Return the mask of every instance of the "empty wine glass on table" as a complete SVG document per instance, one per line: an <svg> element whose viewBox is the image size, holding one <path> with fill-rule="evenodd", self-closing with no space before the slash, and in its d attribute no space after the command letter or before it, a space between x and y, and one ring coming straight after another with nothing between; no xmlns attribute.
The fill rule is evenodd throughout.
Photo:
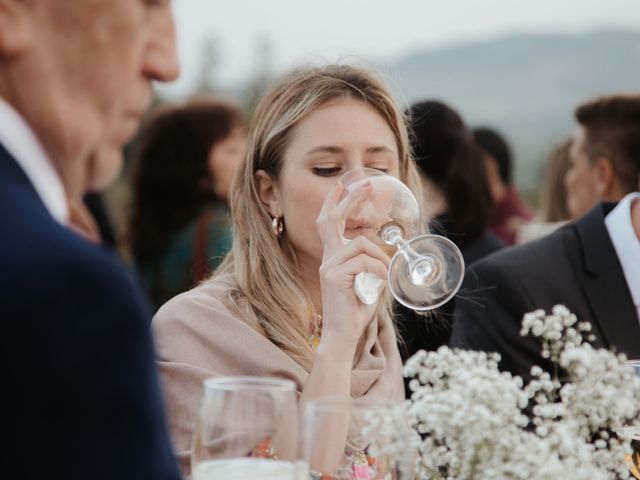
<svg viewBox="0 0 640 480"><path fill-rule="evenodd" d="M621 435L626 438L631 440L632 454L627 457L627 463L631 472L635 478L640 479L640 427L630 426L622 429ZM625 363L632 368L637 378L640 378L640 360L629 360Z"/></svg>
<svg viewBox="0 0 640 480"><path fill-rule="evenodd" d="M404 480L413 479L415 455L406 448L401 452L397 449L388 448L407 427L400 416L400 411L395 404L370 402L362 400L328 398L310 402L305 408L303 419L301 457L309 469L311 479L352 480Z"/></svg>
<svg viewBox="0 0 640 480"><path fill-rule="evenodd" d="M627 360L626 363L628 365L633 369L635 376L640 378L640 360Z"/></svg>
<svg viewBox="0 0 640 480"><path fill-rule="evenodd" d="M460 287L464 274L464 262L461 252L454 243L442 236L427 234L422 234L425 228L418 202L409 188L396 178L381 171L369 168L347 171L339 180L345 187L345 193L357 187L363 182L367 181L371 182L371 192L367 199L352 211L345 225L345 242L359 235L364 235L380 246L392 256L388 274L388 283L392 294L401 304L413 310L424 311L439 307L452 298Z"/></svg>
<svg viewBox="0 0 640 480"><path fill-rule="evenodd" d="M297 402L294 383L288 380L254 377L223 377L209 379L204 382L204 391L193 437L191 467L193 480L243 480L247 479L294 480L301 478L300 464L296 462L298 450L298 423Z"/></svg>

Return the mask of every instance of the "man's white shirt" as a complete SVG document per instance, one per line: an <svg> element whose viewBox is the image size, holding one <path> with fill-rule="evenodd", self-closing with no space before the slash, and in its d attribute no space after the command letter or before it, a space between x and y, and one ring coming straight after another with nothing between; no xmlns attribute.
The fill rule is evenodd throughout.
<svg viewBox="0 0 640 480"><path fill-rule="evenodd" d="M62 224L67 224L69 215L68 205L63 185L58 175L40 142L29 125L15 109L0 97L0 142L16 161L28 177L44 204L55 220Z"/></svg>
<svg viewBox="0 0 640 480"><path fill-rule="evenodd" d="M606 227L623 270L626 282L630 290L632 298L636 308L638 318L640 322L640 240L637 236L633 227L631 215L631 207L634 201L640 201L640 192L634 192L625 196L611 212L606 216L605 221Z"/></svg>

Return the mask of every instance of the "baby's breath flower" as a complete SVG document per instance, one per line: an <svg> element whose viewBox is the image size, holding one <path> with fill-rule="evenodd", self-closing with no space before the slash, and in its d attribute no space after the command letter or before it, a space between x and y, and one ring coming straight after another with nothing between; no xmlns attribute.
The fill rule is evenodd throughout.
<svg viewBox="0 0 640 480"><path fill-rule="evenodd" d="M373 422L371 427L385 432L390 444L382 448L405 463L415 455L417 477L438 480L487 480L495 478L545 480L564 478L576 480L604 480L629 477L623 456L630 453L629 439L617 435L626 427L640 427L640 379L624 364L626 357L591 347L591 324L580 321L565 306L556 305L548 316L542 309L525 314L522 322L521 335L533 335L540 341L542 356L550 359L567 374L561 379L537 366L531 368L531 381L524 386L522 379L498 370L499 354L458 350L441 347L435 352L418 352L405 364L404 373L410 379L411 399L397 412L387 412L381 421ZM582 334L588 334L586 342Z"/></svg>

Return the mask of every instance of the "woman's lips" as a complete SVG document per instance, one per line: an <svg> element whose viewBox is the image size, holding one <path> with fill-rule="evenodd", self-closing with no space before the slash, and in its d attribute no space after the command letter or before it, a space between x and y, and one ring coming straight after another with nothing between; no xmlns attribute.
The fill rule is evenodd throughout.
<svg viewBox="0 0 640 480"><path fill-rule="evenodd" d="M362 235L363 236L372 237L375 233L372 228L370 224L361 222L351 222L347 221L345 227L345 237L352 238Z"/></svg>
<svg viewBox="0 0 640 480"><path fill-rule="evenodd" d="M346 230L369 229L370 227L370 223L364 220L356 219L348 219L345 223L345 228Z"/></svg>

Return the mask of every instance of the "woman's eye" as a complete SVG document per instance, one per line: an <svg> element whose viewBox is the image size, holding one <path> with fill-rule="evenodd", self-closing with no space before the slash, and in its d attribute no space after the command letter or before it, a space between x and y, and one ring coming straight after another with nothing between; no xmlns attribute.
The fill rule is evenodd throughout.
<svg viewBox="0 0 640 480"><path fill-rule="evenodd" d="M323 176L328 177L336 175L341 171L340 167L328 167L324 168L320 167L314 167L312 170L315 175Z"/></svg>
<svg viewBox="0 0 640 480"><path fill-rule="evenodd" d="M389 168L385 167L369 167L371 168L386 174L389 172Z"/></svg>

